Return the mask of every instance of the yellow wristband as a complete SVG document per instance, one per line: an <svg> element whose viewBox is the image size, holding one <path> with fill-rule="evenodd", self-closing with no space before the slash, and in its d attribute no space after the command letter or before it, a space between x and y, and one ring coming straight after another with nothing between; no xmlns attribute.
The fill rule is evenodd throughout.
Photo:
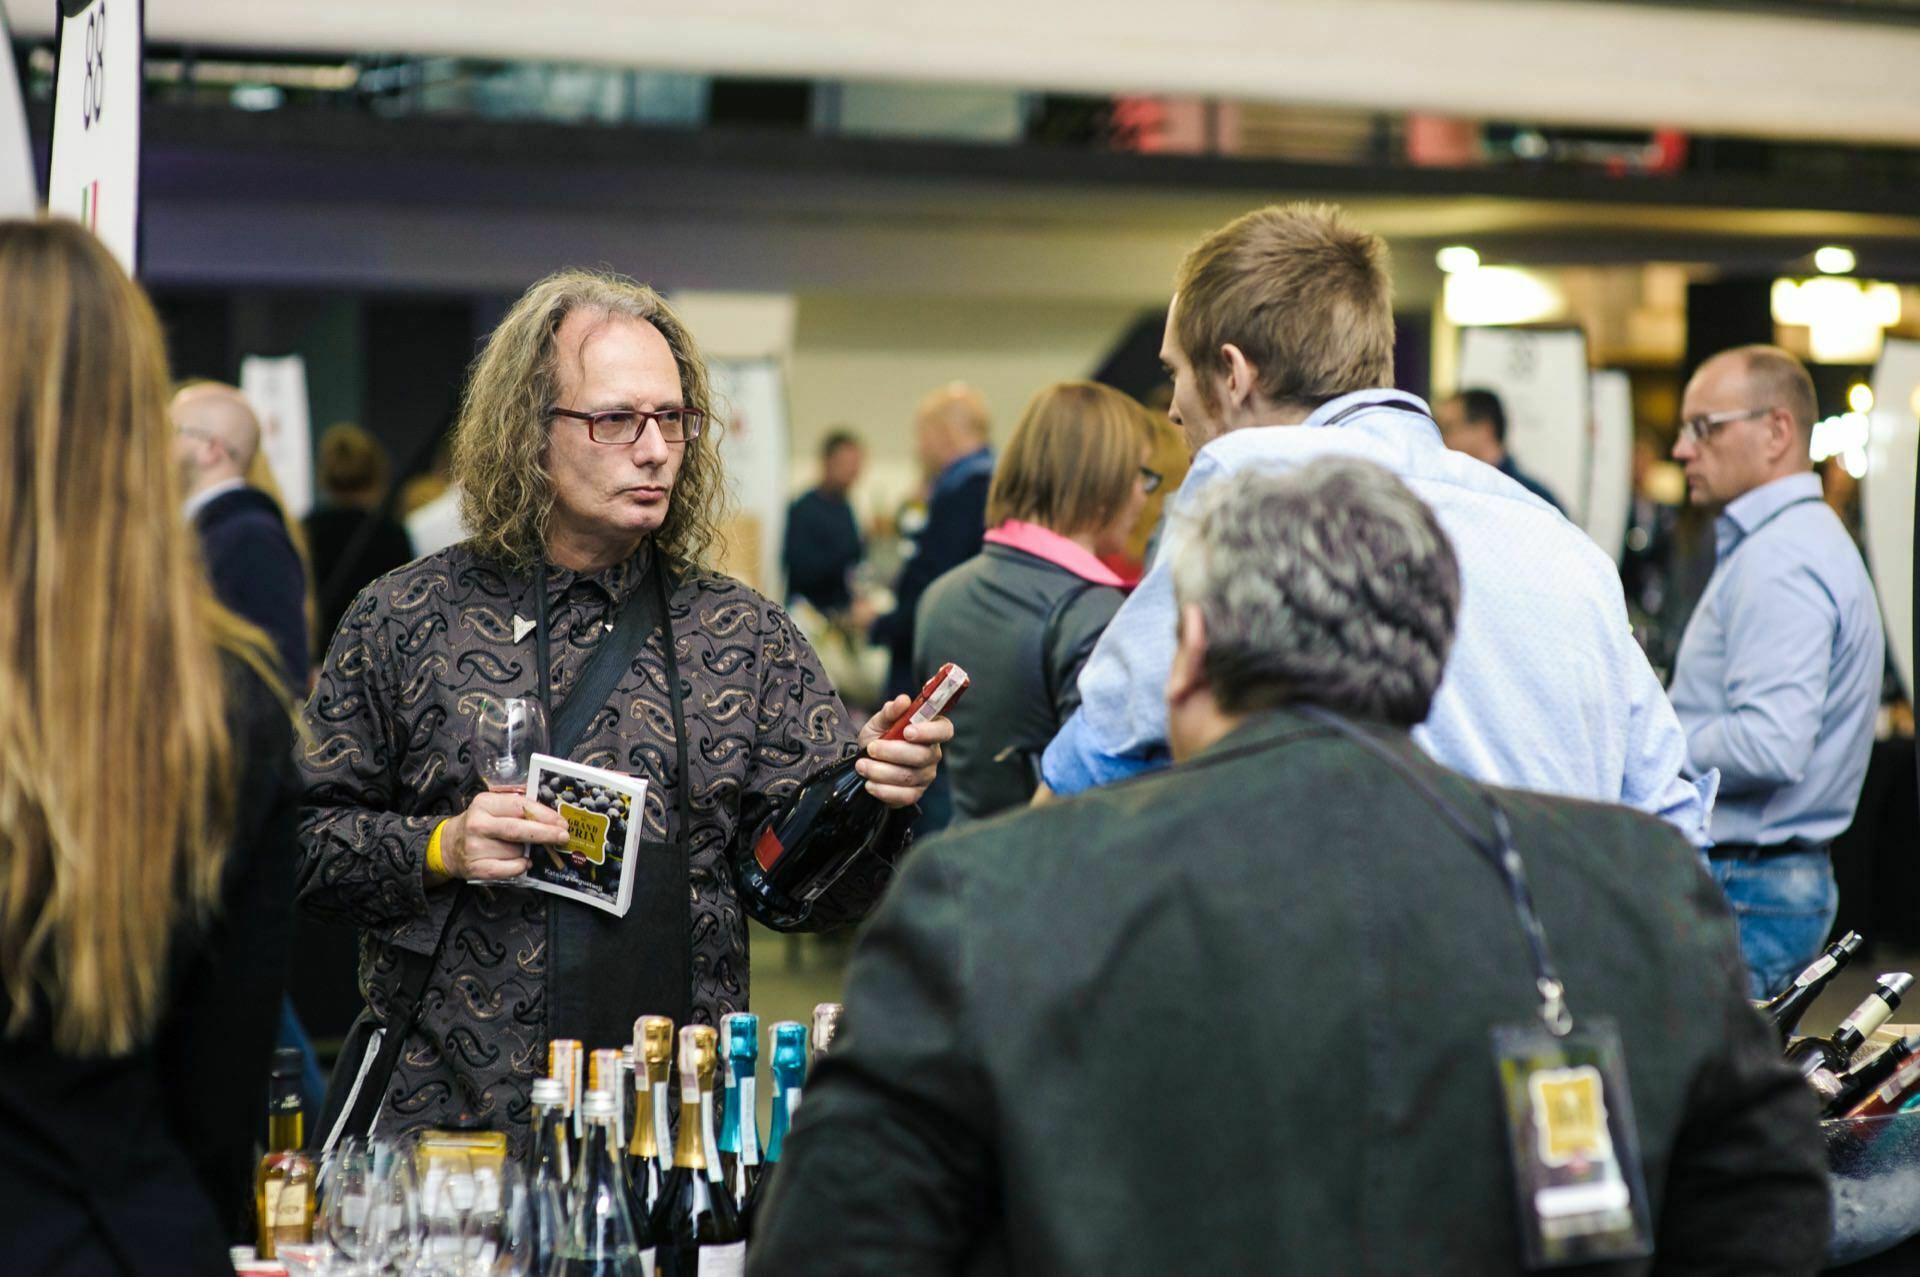
<svg viewBox="0 0 1920 1277"><path fill-rule="evenodd" d="M451 876L444 862L442 851L442 833L448 820L443 820L434 829L425 853L425 865L428 871L446 877Z"/></svg>

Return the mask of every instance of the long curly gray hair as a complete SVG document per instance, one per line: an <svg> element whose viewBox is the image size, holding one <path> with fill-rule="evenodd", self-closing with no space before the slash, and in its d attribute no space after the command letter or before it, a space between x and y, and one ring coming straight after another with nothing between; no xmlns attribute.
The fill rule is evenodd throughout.
<svg viewBox="0 0 1920 1277"><path fill-rule="evenodd" d="M530 287L503 319L472 366L453 435L452 476L460 490L464 518L476 550L519 570L531 565L543 551L554 498L546 457L551 408L560 392L554 335L568 315L580 309L644 321L661 333L675 357L685 405L707 414L707 428L687 443L664 522L652 539L667 561L680 569L701 565L718 540L727 498L718 455L718 427L706 366L690 333L664 299L651 288L616 273L571 269L552 274Z"/></svg>

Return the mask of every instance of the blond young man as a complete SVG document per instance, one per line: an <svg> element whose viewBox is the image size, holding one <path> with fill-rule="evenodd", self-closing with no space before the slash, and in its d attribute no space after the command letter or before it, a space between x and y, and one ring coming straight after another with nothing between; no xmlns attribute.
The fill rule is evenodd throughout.
<svg viewBox="0 0 1920 1277"><path fill-rule="evenodd" d="M1166 716L1160 692L1173 655L1175 624L1169 568L1199 495L1220 478L1248 468L1292 469L1332 453L1358 456L1387 467L1432 506L1457 548L1466 585L1455 654L1430 716L1414 736L1441 763L1482 782L1618 803L1660 815L1700 843L1716 778L1684 781L1685 739L1657 679L1630 634L1616 570L1584 534L1503 476L1445 447L1425 402L1393 388L1393 322L1386 245L1327 206L1297 204L1259 209L1212 233L1190 254L1179 273L1161 356L1173 381L1172 415L1198 454L1170 509L1168 532L1150 572L1107 629L1080 677L1081 706L1045 752L1043 793L1076 792L1166 764Z"/></svg>

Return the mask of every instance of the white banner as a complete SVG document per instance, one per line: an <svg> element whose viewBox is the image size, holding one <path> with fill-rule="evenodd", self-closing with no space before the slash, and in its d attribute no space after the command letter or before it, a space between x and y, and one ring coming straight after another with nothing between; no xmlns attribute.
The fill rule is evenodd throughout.
<svg viewBox="0 0 1920 1277"><path fill-rule="evenodd" d="M1591 373L1591 422L1589 472L1583 526L1598 545L1618 563L1623 553L1632 497L1633 418L1630 377L1625 371L1597 370Z"/></svg>
<svg viewBox="0 0 1920 1277"><path fill-rule="evenodd" d="M139 147L143 68L142 7L140 0L59 0L62 16L56 77L48 205L50 212L75 219L93 230L132 275L137 270Z"/></svg>
<svg viewBox="0 0 1920 1277"><path fill-rule="evenodd" d="M1920 342L1888 337L1873 379L1874 405L1870 418L1867 471L1861 482L1864 541L1897 669L1909 698L1915 695L1914 567L1916 524L1915 485L1920 456Z"/></svg>
<svg viewBox="0 0 1920 1277"><path fill-rule="evenodd" d="M38 187L25 111L11 50L11 41L4 10L0 9L0 60L0 217L31 217L39 207Z"/></svg>
<svg viewBox="0 0 1920 1277"><path fill-rule="evenodd" d="M719 444L723 468L735 505L735 519L728 532L739 543L728 545L726 569L777 603L785 593L780 566L789 484L789 420L784 371L778 358L709 360L709 378L723 426Z"/></svg>
<svg viewBox="0 0 1920 1277"><path fill-rule="evenodd" d="M1457 387L1490 389L1501 397L1507 420L1506 446L1518 466L1555 493L1572 520L1585 526L1589 486L1589 415L1592 410L1585 336L1579 329L1534 329L1471 327L1461 329Z"/></svg>
<svg viewBox="0 0 1920 1277"><path fill-rule="evenodd" d="M314 502L311 427L304 359L296 355L280 357L246 356L241 363L240 387L259 419L262 433L261 448L280 490L284 507L289 518L299 519L310 511Z"/></svg>

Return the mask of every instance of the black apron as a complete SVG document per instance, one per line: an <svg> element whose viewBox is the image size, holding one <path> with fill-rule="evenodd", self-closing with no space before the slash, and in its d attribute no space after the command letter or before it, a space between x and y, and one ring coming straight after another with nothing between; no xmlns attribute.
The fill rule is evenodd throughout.
<svg viewBox="0 0 1920 1277"><path fill-rule="evenodd" d="M546 1022L548 1039L578 1039L588 1050L631 1042L633 1020L644 1014L668 1015L677 1026L689 1023L691 1015L692 892L690 884L689 843L692 821L684 700L668 604L667 574L656 553L628 606L644 606L663 647L674 738L676 775L655 783L671 783L676 795L666 841L637 841L633 901L624 918L555 898L547 902ZM545 564L535 574L535 609L540 699L548 705L554 746L572 751L585 735L584 726L606 706L562 706L561 716L580 725L570 740L551 711L551 662ZM626 658L629 670L639 646Z"/></svg>

